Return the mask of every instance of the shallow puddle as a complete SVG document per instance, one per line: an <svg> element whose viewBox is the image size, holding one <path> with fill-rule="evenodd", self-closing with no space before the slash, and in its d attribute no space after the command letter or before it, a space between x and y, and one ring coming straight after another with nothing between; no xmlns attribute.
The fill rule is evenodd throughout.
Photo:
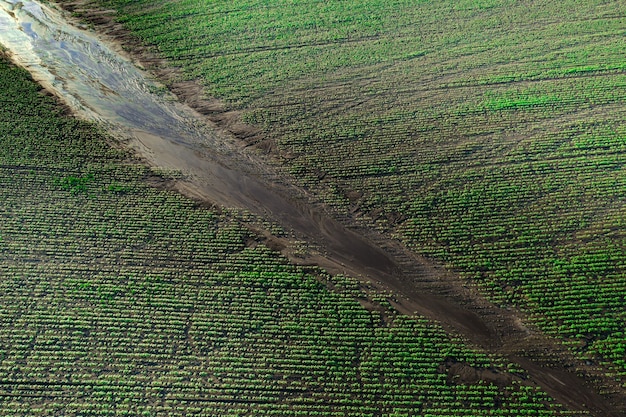
<svg viewBox="0 0 626 417"><path fill-rule="evenodd" d="M148 77L128 60L104 44L92 33L70 25L59 11L35 1L0 0L0 41L11 53L14 60L30 71L35 79L58 94L76 111L86 117L121 127L144 130L151 133L165 135L171 140L176 140L182 135L192 137L198 133L187 129L188 116L165 96L154 93L162 88Z"/></svg>

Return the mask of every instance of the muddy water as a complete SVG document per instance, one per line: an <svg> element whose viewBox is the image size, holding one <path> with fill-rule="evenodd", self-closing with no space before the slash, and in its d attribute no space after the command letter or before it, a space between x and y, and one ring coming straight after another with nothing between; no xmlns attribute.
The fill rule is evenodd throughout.
<svg viewBox="0 0 626 417"><path fill-rule="evenodd" d="M218 135L189 108L179 103L157 82L128 59L109 47L93 33L71 25L60 11L36 1L0 0L0 43L9 50L14 61L29 70L35 79L62 98L75 112L88 119L99 122L116 135L126 138L128 144L153 165L183 171L201 193L216 203L245 209L273 218L286 227L313 239L335 254L341 262L353 263L374 273L378 272L391 273L394 269L394 262L379 249L330 218L290 199L273 186L260 180L266 174L244 154L236 143Z"/></svg>
<svg viewBox="0 0 626 417"><path fill-rule="evenodd" d="M159 167L180 170L186 175L187 187L202 198L224 206L242 208L276 221L302 238L323 248L326 254L313 260L331 271L366 276L409 297L414 303L412 310L432 317L443 316L454 328L481 338L491 338L491 332L478 316L429 293L423 292L406 283L413 278L402 275L396 262L380 248L308 204L304 193L296 188L262 179L272 177L265 166L244 151L235 140L218 134L194 111L178 102L160 85L121 53L93 33L71 25L61 11L35 1L0 0L0 43L9 50L14 61L28 69L36 80L54 92L81 116L101 123L151 164Z"/></svg>
<svg viewBox="0 0 626 417"><path fill-rule="evenodd" d="M137 130L162 136L174 142L205 142L213 140L212 145L216 144L215 138L195 125L194 117L173 101L173 97L157 92L164 91L163 87L149 77L117 52L106 46L94 34L69 25L59 11L34 1L0 0L0 43L10 51L14 60L30 71L35 79L56 93L78 113L87 118L107 124L109 128L127 131Z"/></svg>

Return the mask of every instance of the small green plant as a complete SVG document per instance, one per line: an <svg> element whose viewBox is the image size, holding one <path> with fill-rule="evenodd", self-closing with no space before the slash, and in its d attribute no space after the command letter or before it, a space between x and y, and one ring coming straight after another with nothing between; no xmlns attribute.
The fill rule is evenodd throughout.
<svg viewBox="0 0 626 417"><path fill-rule="evenodd" d="M117 183L111 183L107 188L108 191L117 194L125 194L132 190L129 186L125 186Z"/></svg>
<svg viewBox="0 0 626 417"><path fill-rule="evenodd" d="M87 185L94 180L94 174L87 174L86 176L80 177L74 176L70 176L63 178L55 178L55 184L59 186L63 189L72 193L72 194L87 193Z"/></svg>

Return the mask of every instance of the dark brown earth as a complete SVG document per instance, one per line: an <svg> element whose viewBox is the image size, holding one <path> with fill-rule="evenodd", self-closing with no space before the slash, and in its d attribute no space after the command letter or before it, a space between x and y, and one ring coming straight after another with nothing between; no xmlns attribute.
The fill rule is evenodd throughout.
<svg viewBox="0 0 626 417"><path fill-rule="evenodd" d="M88 1L61 2L64 9L76 13L94 26L117 51L132 51L131 59L160 78L179 99L193 108L229 140L237 140L242 149L251 146L266 152L264 156L255 151L245 153L261 168L255 169L232 162L228 166L210 158L209 153L146 135L126 144L150 165L174 169L180 168L190 175L182 179L158 182L160 187L174 189L209 206L220 205L247 209L256 214L272 219L293 232L296 239L306 241L310 246L306 254L296 253L292 238L274 236L267 231L254 229L260 240L280 251L296 264L320 266L331 273L343 273L362 279L363 285L378 291L390 291L395 295L389 300L399 312L406 314L421 314L442 324L448 331L460 335L487 351L502 355L526 370L528 376L512 376L523 383L540 386L568 409L576 411L588 411L597 416L626 416L626 393L607 377L604 369L578 361L556 341L532 328L526 327L524 313L495 306L451 272L434 262L418 255L391 238L358 226L354 219L342 218L341 222L312 196L295 186L288 176L282 173L272 158L277 152L273 144L265 140L259 130L241 123L239 112L227 110L218 100L203 96L202 86L198 82L180 81L178 69L158 57L114 21L114 12L103 10L95 12L95 6ZM439 371L447 373L450 383L470 383L480 379L501 383L512 377L490 370L477 370L450 357ZM237 177L237 189L218 179Z"/></svg>

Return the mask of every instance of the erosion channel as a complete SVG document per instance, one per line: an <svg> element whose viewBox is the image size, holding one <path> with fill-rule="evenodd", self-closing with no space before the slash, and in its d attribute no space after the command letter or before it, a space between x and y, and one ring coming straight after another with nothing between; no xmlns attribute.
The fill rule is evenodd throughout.
<svg viewBox="0 0 626 417"><path fill-rule="evenodd" d="M495 307L457 282L444 277L444 270L406 250L399 244L383 237L373 240L349 229L309 202L306 192L297 188L254 153L244 150L237 140L220 132L198 113L181 103L159 82L137 66L121 50L90 31L71 24L62 11L35 1L0 0L0 43L8 52L13 61L29 70L35 80L59 97L79 116L99 123L153 167L182 171L184 177L177 182L179 191L212 204L244 209L278 223L301 239L324 250L307 260L334 272L343 272L368 279L378 288L391 290L398 295L395 304L401 312L417 312L440 322L449 330L459 333L485 349L503 354L527 370L532 380L572 410L585 410L607 416L619 414L609 401L563 365L545 369L537 359L520 357L530 333L513 312ZM555 345L540 335L534 334L532 342L537 351L553 349Z"/></svg>

